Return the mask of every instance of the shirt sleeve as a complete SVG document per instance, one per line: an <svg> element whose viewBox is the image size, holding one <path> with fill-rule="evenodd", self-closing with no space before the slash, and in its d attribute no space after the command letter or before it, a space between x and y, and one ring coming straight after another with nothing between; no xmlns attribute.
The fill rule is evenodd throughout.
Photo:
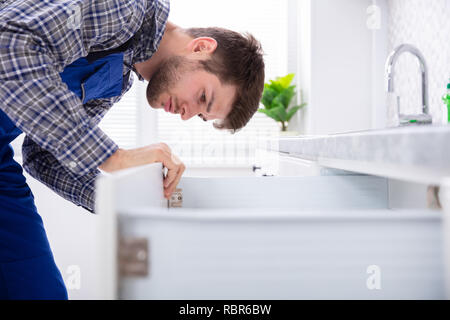
<svg viewBox="0 0 450 320"><path fill-rule="evenodd" d="M79 98L63 83L59 74L64 67L80 57L87 55L88 51L94 48L101 49L105 46L117 47L119 43L125 43L136 30L131 30L128 25L140 25L132 22L136 17L136 8L127 1L112 0L86 1L75 0L45 1L24 0L5 3L0 11L0 107L23 132L41 148L47 150L67 173L79 177L95 171L98 166L117 150L118 146L97 126L97 122L86 113Z"/></svg>
<svg viewBox="0 0 450 320"><path fill-rule="evenodd" d="M100 170L94 170L82 176L77 176L67 169L49 152L43 149L26 136L23 143L22 148L23 166L26 171L33 177L44 184L66 200L70 201L76 205L82 207L92 213L94 213L95 203L95 179L100 174Z"/></svg>

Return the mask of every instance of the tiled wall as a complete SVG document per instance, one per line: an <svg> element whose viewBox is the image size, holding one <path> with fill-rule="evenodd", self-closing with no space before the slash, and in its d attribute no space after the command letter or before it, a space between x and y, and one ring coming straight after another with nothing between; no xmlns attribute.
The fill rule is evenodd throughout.
<svg viewBox="0 0 450 320"><path fill-rule="evenodd" d="M450 0L388 0L389 18L388 16L389 47L390 51L402 43L409 43L416 46L424 55L429 68L429 99L431 113L435 122L442 122L446 113L441 97L446 92L446 85L450 77ZM415 57L406 52L400 57L396 66L395 90L401 97L400 107L402 113L420 112L421 92L420 69Z"/></svg>

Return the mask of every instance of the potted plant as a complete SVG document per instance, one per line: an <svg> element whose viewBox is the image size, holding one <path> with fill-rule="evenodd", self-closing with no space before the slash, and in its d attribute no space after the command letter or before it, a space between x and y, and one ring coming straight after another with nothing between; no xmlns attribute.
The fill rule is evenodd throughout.
<svg viewBox="0 0 450 320"><path fill-rule="evenodd" d="M289 121L298 110L306 105L306 103L290 107L291 101L296 94L295 85L290 85L295 75L292 73L282 77L278 77L274 80L270 80L269 83L265 83L261 101L264 107L259 109L258 110L281 124L281 131L286 131Z"/></svg>

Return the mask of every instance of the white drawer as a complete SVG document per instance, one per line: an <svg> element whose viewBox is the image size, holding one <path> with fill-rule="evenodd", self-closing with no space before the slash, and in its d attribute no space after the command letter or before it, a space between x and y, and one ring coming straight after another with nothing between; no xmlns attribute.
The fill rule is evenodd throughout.
<svg viewBox="0 0 450 320"><path fill-rule="evenodd" d="M442 238L440 231L440 219L432 212L393 212L385 210L369 210L363 213L359 210L320 211L234 210L192 210L178 209L174 212L154 213L142 209L131 210L120 218L120 232L122 237L147 239L149 248L148 276L142 277L125 277L120 280L120 297L127 299L382 299L438 299L444 297ZM375 266L379 270L380 290L370 290L367 284L372 275L366 272Z"/></svg>
<svg viewBox="0 0 450 320"><path fill-rule="evenodd" d="M440 213L426 210L393 211L388 209L387 184L385 179L369 176L265 177L223 178L184 178L180 184L183 191L183 208L166 208L162 196L161 165L149 165L99 180L97 195L97 210L103 219L99 252L103 257L101 266L104 277L104 298L143 299L376 299L435 299L444 297L443 245ZM129 239L140 238L146 242L149 251L140 257L148 262L145 276L120 277L117 264L117 238Z"/></svg>

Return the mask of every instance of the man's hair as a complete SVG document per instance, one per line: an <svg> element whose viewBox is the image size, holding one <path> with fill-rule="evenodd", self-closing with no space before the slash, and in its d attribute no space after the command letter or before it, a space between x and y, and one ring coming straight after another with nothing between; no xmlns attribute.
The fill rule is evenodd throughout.
<svg viewBox="0 0 450 320"><path fill-rule="evenodd" d="M217 42L217 47L210 59L200 61L205 70L218 76L220 81L224 84L229 84L237 86L236 96L232 104L232 108L226 118L219 122L213 124L216 129L229 129L233 133L245 126L258 109L264 87L265 71L262 48L260 42L247 32L243 34L222 28L214 27L208 28L191 28L185 29L186 33L194 38L203 37L209 37L214 38Z"/></svg>

